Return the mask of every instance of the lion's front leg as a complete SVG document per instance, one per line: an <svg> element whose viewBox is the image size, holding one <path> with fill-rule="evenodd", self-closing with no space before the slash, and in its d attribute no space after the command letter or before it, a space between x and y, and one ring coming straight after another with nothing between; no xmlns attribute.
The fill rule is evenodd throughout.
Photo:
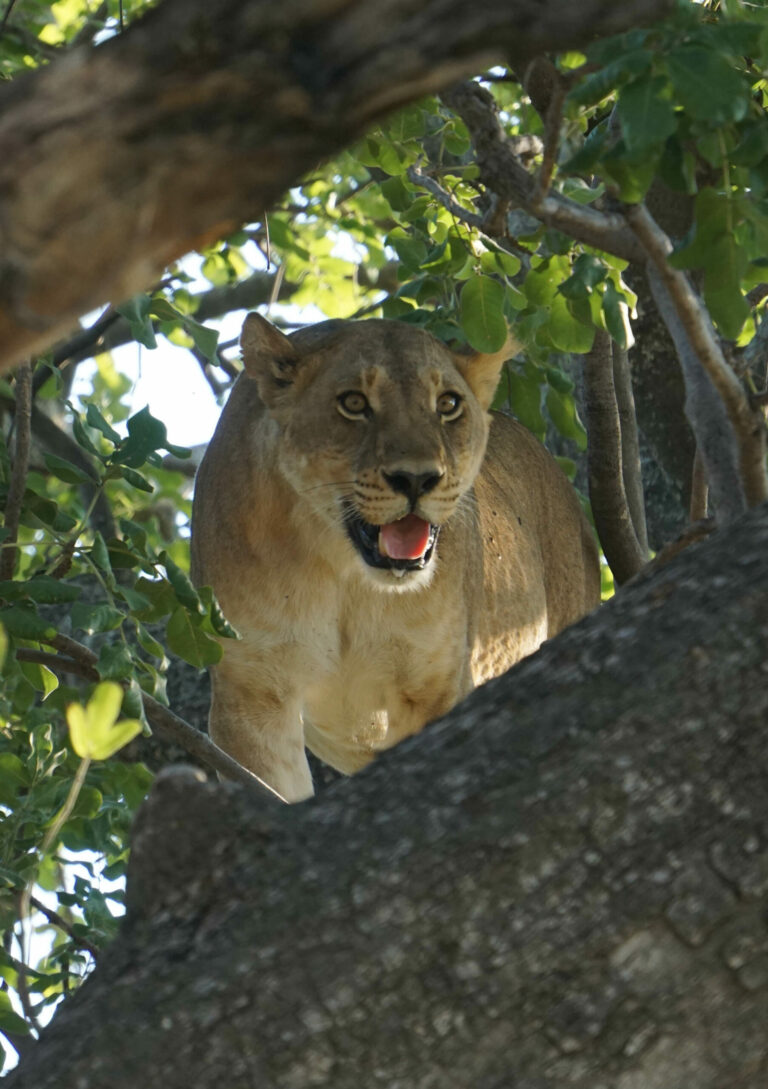
<svg viewBox="0 0 768 1089"><path fill-rule="evenodd" d="M222 665L212 670L213 691L209 723L210 736L217 744L246 768L261 778L288 802L298 802L313 795L314 790L304 745L304 734L299 702L293 693L281 691L277 685L270 685L254 671L244 675Z"/></svg>

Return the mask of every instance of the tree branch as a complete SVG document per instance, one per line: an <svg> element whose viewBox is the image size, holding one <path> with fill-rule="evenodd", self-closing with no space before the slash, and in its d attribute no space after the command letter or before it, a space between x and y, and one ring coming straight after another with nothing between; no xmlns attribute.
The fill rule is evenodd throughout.
<svg viewBox="0 0 768 1089"><path fill-rule="evenodd" d="M601 212L587 205L581 205L558 194L544 195L538 191L536 181L521 164L511 148L499 123L494 99L486 89L475 83L466 83L455 86L441 96L448 106L461 116L471 135L483 183L500 197L521 208L548 226L561 230L575 239L628 260L638 260L643 252L621 215Z"/></svg>
<svg viewBox="0 0 768 1089"><path fill-rule="evenodd" d="M741 515L748 506L739 454L738 439L724 402L690 339L688 326L684 324L665 283L654 264L649 266L648 275L654 301L675 345L685 382L685 412L696 438L697 449L703 461L716 516L720 522L729 522Z"/></svg>
<svg viewBox="0 0 768 1089"><path fill-rule="evenodd" d="M75 933L71 924L56 911L50 908L34 896L30 896L30 905L45 916L52 924L58 927L67 934L74 944L87 951L96 959L100 952L99 947L95 945L86 938Z"/></svg>
<svg viewBox="0 0 768 1089"><path fill-rule="evenodd" d="M621 437L621 459L624 490L634 530L642 553L648 554L648 541L637 422L628 355L627 351L612 341L613 383Z"/></svg>
<svg viewBox="0 0 768 1089"><path fill-rule="evenodd" d="M696 366L702 368L722 402L738 451L738 468L742 486L741 491L747 505L752 506L768 497L768 478L765 467L765 425L763 419L751 406L743 386L725 360L707 312L683 273L668 264L667 257L672 251L672 243L651 217L643 204L627 206L625 217L646 251L654 272L651 284L657 304L675 342L686 379L686 387L691 383L692 411L702 411L711 400L696 373ZM742 509L737 493L729 498L725 491L734 488L733 471L727 470L728 481L722 488L715 480L721 462L724 472L727 461L718 456L710 465L706 438L701 432L702 422L689 417L707 468L707 474L719 518L735 518ZM717 414L713 405L707 414L713 421Z"/></svg>
<svg viewBox="0 0 768 1089"><path fill-rule="evenodd" d="M262 0L245 5L238 0L163 0L118 36L95 48L82 47L0 91L0 366L37 354L71 329L79 316L105 302L127 298L156 280L171 262L256 219L315 164L347 145L385 114L507 57L519 62L559 48L574 49L596 37L656 19L671 8L673 0L582 0L578 5L558 0L487 0L477 7L462 0L371 0L326 5L319 0L297 0L285 6ZM542 214L553 224L591 221L589 212L545 200ZM594 212L596 228L588 233L595 244L606 244L607 224Z"/></svg>
<svg viewBox="0 0 768 1089"><path fill-rule="evenodd" d="M199 760L214 772L229 780L241 783L274 800L284 801L281 797L257 776L248 771L222 750L208 737L147 694L143 692L142 701L147 720L161 738L176 743L192 756ZM97 667L98 656L88 648L67 636L58 633L53 637L39 640L61 653L54 655L47 655L43 652L20 649L16 654L23 660L38 661L52 669L71 673L94 682L100 680Z"/></svg>
<svg viewBox="0 0 768 1089"><path fill-rule="evenodd" d="M601 545L617 583L622 584L638 573L648 560L647 550L641 547L634 526L625 491L621 426L614 386L611 337L600 329L596 334L592 350L584 357L585 410L589 440L588 451L589 494L594 519Z"/></svg>

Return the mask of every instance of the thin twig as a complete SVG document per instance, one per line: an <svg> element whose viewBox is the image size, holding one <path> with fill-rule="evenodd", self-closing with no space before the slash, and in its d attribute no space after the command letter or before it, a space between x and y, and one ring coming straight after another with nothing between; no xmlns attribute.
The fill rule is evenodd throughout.
<svg viewBox="0 0 768 1089"><path fill-rule="evenodd" d="M407 176L412 183L430 192L451 214L456 219L471 227L482 229L484 225L483 217L466 209L434 179L418 167L412 166L407 169Z"/></svg>
<svg viewBox="0 0 768 1089"><path fill-rule="evenodd" d="M32 404L31 389L31 364L27 361L19 366L16 373L15 390L15 451L4 516L4 524L6 531L5 545L0 562L0 579L7 580L12 579L16 560L17 549L7 545L14 545L17 539L29 462L31 427L31 408Z"/></svg>
<svg viewBox="0 0 768 1089"><path fill-rule="evenodd" d="M12 11L17 0L8 0L7 6L0 23L0 35L5 29Z"/></svg>
<svg viewBox="0 0 768 1089"><path fill-rule="evenodd" d="M706 309L684 274L670 266L667 259L672 250L672 242L656 223L643 204L626 206L626 219L642 245L655 272L655 283L660 286L670 305L662 314L680 355L682 335L689 344L692 360L697 360L722 400L737 445L740 476L747 505L751 507L768 498L768 478L765 467L765 425L763 419L752 407L743 385L726 362ZM697 442L705 459L711 489L716 487L713 472L718 471L709 462L704 438L692 421ZM669 320L673 312L679 326L677 341ZM689 366L686 385L694 372ZM726 495L720 494L730 510ZM658 288L653 292L658 304Z"/></svg>
<svg viewBox="0 0 768 1089"><path fill-rule="evenodd" d="M612 345L613 381L621 435L622 475L626 498L636 536L641 549L647 556L648 552L648 539L638 431L628 352L613 341Z"/></svg>
<svg viewBox="0 0 768 1089"><path fill-rule="evenodd" d="M54 925L58 927L68 935L74 944L86 950L95 958L99 955L100 949L86 938L75 933L71 924L56 911L49 907L32 895L30 899L30 906L45 916Z"/></svg>

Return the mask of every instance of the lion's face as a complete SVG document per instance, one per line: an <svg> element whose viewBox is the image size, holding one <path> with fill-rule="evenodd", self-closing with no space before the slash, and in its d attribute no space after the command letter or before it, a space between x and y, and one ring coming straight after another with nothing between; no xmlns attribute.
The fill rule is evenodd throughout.
<svg viewBox="0 0 768 1089"><path fill-rule="evenodd" d="M479 470L485 451L489 420L487 412L505 352L495 357L458 356L427 333L392 321L328 322L288 338L254 315L246 324L243 336L244 363L279 429L279 464L284 475L301 498L320 515L328 527L317 547L337 551L384 589L409 589L424 585L432 575L441 527L452 517L468 516L466 497Z"/></svg>

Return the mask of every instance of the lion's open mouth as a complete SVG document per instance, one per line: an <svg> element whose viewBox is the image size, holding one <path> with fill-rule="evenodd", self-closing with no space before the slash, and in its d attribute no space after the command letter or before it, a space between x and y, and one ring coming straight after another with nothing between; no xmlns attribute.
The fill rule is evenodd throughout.
<svg viewBox="0 0 768 1089"><path fill-rule="evenodd" d="M383 525L373 525L364 521L350 506L345 511L345 521L348 535L365 562L370 566L392 570L397 573L423 569L432 557L439 533L439 527L428 522L414 514L409 514L395 522Z"/></svg>

